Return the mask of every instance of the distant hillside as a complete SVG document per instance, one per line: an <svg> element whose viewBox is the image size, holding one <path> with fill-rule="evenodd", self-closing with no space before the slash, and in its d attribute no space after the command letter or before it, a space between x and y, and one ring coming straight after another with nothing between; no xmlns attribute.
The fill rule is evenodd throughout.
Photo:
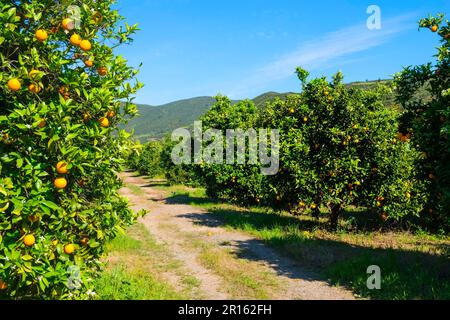
<svg viewBox="0 0 450 320"><path fill-rule="evenodd" d="M211 97L199 97L195 98L177 101L160 106L138 105L139 111L139 116L131 121L128 125L128 129L134 129L137 137L141 140L145 140L153 138L160 138L169 132L173 131L174 129L187 126L195 121L209 109L215 101L215 99Z"/></svg>
<svg viewBox="0 0 450 320"><path fill-rule="evenodd" d="M161 138L175 129L191 126L195 120L197 120L208 111L215 101L214 97L198 97L177 101L160 106L138 105L140 116L134 119L128 124L127 129L131 130L135 129L136 137L142 141ZM267 102L277 98L285 99L289 95L294 93L287 93L267 92L253 99L256 106L262 108ZM346 86L359 88L365 90L372 89L380 84L390 84L392 80L380 80L376 81L371 81L350 83ZM385 103L389 106L394 104L394 95L386 97ZM424 90L421 98L426 97L426 93Z"/></svg>
<svg viewBox="0 0 450 320"><path fill-rule="evenodd" d="M135 130L135 135L139 140L144 141L151 139L158 139L163 137L167 134L178 128L189 127L204 114L208 111L215 102L214 97L197 97L195 98L187 99L174 102L159 106L154 106L138 104L139 113L139 117L133 119L127 126L127 130ZM277 97L285 98L288 94L283 94L271 92L257 97L253 100L256 106L261 107L267 102ZM236 103L240 101L232 101Z"/></svg>

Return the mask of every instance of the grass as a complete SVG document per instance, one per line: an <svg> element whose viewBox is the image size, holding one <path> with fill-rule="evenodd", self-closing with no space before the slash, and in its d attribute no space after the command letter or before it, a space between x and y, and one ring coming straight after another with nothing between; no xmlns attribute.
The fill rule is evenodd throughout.
<svg viewBox="0 0 450 320"><path fill-rule="evenodd" d="M188 299L195 295L199 282L196 278L186 274L182 268L182 263L174 259L163 245L158 245L142 224L137 224L128 230L128 234L120 236L110 243L107 248L108 256L106 269L95 283L97 297L101 300L171 300ZM171 273L174 279L179 279L179 283L175 285L166 278L160 275Z"/></svg>
<svg viewBox="0 0 450 320"><path fill-rule="evenodd" d="M247 261L237 259L234 254L225 250L221 249L205 248L200 255L200 261L208 269L212 270L224 280L224 284L227 291L233 299L267 300L271 298L273 291L277 289L279 285L278 281L275 276L267 272L261 272L260 268Z"/></svg>
<svg viewBox="0 0 450 320"><path fill-rule="evenodd" d="M326 219L316 220L308 216L298 217L261 208L243 209L233 205L217 203L206 198L204 190L187 188L179 186L172 187L159 187L172 195L170 201L198 206L208 209L212 217L220 221L224 227L249 233L259 239L302 264L313 268L332 283L345 286L364 298L388 300L415 299L450 299L450 237L422 233L394 232L382 232L373 227L367 220L365 213L350 208L346 215L357 217L350 223L342 223L338 232L328 232ZM366 283L368 277L367 268L372 265L378 265L382 271L382 290L368 290ZM203 258L213 266L219 262L220 257L207 255ZM205 220L198 219L197 224L205 224Z"/></svg>

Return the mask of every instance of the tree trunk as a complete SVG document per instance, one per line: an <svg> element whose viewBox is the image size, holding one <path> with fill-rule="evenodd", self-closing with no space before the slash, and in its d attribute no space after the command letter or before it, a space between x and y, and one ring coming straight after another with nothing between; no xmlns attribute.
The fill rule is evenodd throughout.
<svg viewBox="0 0 450 320"><path fill-rule="evenodd" d="M331 213L330 220L331 228L334 230L336 230L338 226L338 223L340 215L342 211L342 207L341 204L333 204L331 207Z"/></svg>

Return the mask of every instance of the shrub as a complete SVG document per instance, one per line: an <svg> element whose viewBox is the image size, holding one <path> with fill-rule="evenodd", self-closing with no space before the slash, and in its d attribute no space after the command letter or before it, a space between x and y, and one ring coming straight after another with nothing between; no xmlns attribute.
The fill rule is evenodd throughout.
<svg viewBox="0 0 450 320"><path fill-rule="evenodd" d="M117 11L111 9L112 0L97 1L89 0L78 1L81 29L74 28L79 21L68 13L68 7L62 2L43 0L39 1L16 1L0 4L0 128L1 136L0 151L0 298L33 298L52 299L87 298L92 285L92 279L101 266L99 260L103 253L105 244L136 219L126 203L117 193L120 183L116 173L122 168L122 157L130 139L128 134L116 128L137 111L130 98L141 85L132 83L136 73L121 56L115 56L109 45L128 43L136 27L124 24Z"/></svg>

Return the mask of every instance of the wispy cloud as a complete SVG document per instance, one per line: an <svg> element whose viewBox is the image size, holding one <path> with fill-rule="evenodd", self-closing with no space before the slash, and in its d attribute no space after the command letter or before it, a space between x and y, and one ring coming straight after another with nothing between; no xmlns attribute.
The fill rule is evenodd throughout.
<svg viewBox="0 0 450 320"><path fill-rule="evenodd" d="M344 57L351 54L361 52L381 45L387 42L400 33L414 26L411 22L411 18L417 16L414 14L407 14L383 21L383 25L381 30L369 30L365 23L345 28L325 35L302 44L298 49L293 52L287 54L253 72L251 76L238 80L239 86L233 88L227 93L231 96L238 96L245 95L248 91L263 87L277 81L285 79L292 76L296 67L301 66L310 70L313 70L329 64L334 60Z"/></svg>

